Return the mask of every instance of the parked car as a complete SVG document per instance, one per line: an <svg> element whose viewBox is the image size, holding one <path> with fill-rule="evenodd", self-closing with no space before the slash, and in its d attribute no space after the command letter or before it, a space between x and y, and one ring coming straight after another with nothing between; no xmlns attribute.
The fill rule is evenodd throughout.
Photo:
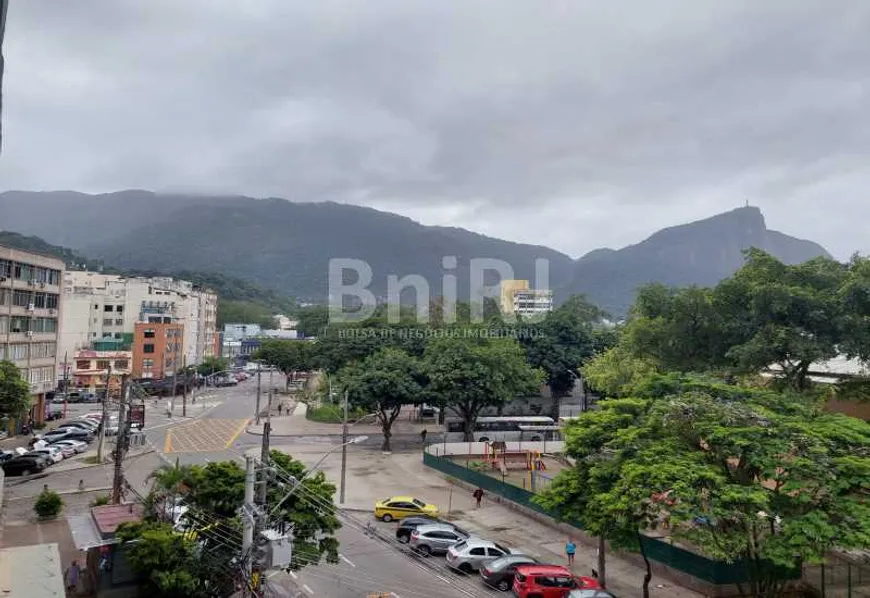
<svg viewBox="0 0 870 598"><path fill-rule="evenodd" d="M76 455L76 448L70 445L60 444L51 444L45 446L56 448L60 451L65 459L70 458Z"/></svg>
<svg viewBox="0 0 870 598"><path fill-rule="evenodd" d="M489 563L497 559L513 553L510 549L490 541L473 537L457 543L450 547L447 552L447 565L451 568L458 570L464 573L472 573Z"/></svg>
<svg viewBox="0 0 870 598"><path fill-rule="evenodd" d="M15 457L17 453L12 453L14 452L0 450L0 463L4 463L6 461Z"/></svg>
<svg viewBox="0 0 870 598"><path fill-rule="evenodd" d="M88 449L88 444L84 442L70 439L64 440L58 440L52 443L51 442L51 446L66 446L70 447L78 454L86 452Z"/></svg>
<svg viewBox="0 0 870 598"><path fill-rule="evenodd" d="M454 526L447 524L436 523L420 526L412 532L409 543L412 548L424 555L437 554L445 554L450 547L460 541L467 540L470 536L458 531Z"/></svg>
<svg viewBox="0 0 870 598"><path fill-rule="evenodd" d="M68 439L77 440L90 443L94 438L94 434L90 431L79 428L69 427L71 428L61 427L42 436L41 439L51 444L58 440L66 440Z"/></svg>
<svg viewBox="0 0 870 598"><path fill-rule="evenodd" d="M426 525L434 523L447 523L436 518L425 515L406 517L400 520L396 533L397 540L401 543L408 543L412 532L421 525Z"/></svg>
<svg viewBox="0 0 870 598"><path fill-rule="evenodd" d="M38 449L33 449L24 455L36 455L45 457L49 464L49 465L57 463L63 460L64 457L60 448L48 446L49 447Z"/></svg>
<svg viewBox="0 0 870 598"><path fill-rule="evenodd" d="M525 565L529 565L538 564L538 561L532 557L524 555L515 555L511 554L497 559L489 563L480 569L481 578L484 583L501 591L509 591L512 587L517 567Z"/></svg>
<svg viewBox="0 0 870 598"><path fill-rule="evenodd" d="M375 504L374 513L375 517L387 522L415 515L427 515L433 517L437 517L441 514L437 506L430 504L410 496L396 496L379 501Z"/></svg>
<svg viewBox="0 0 870 598"><path fill-rule="evenodd" d="M617 598L616 596L608 591L601 589L576 589L571 591L567 596L567 598Z"/></svg>
<svg viewBox="0 0 870 598"><path fill-rule="evenodd" d="M571 570L563 566L551 565L527 565L518 567L514 578L513 593L518 598L564 598L571 590L580 589L600 589L600 584L593 578L575 576Z"/></svg>
<svg viewBox="0 0 870 598"><path fill-rule="evenodd" d="M75 425L77 427L84 427L89 429L96 430L100 427L101 423L92 419L86 418L76 418L60 424L67 427L71 425Z"/></svg>
<svg viewBox="0 0 870 598"><path fill-rule="evenodd" d="M97 429L94 425L85 423L80 421L70 421L62 423L57 429L37 436L38 438L42 438L53 432L57 430L64 429L77 429L88 432L92 433L96 433Z"/></svg>
<svg viewBox="0 0 870 598"><path fill-rule="evenodd" d="M39 455L26 454L14 457L2 463L2 468L5 474L9 476L24 476L43 471L47 466L47 462L45 458Z"/></svg>

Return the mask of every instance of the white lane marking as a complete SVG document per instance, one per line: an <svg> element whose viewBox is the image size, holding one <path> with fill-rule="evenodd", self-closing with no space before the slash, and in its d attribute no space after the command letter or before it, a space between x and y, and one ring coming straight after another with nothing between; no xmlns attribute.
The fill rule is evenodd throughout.
<svg viewBox="0 0 870 598"><path fill-rule="evenodd" d="M309 594L313 596L314 594L311 588L307 585L303 584L303 589Z"/></svg>
<svg viewBox="0 0 870 598"><path fill-rule="evenodd" d="M291 571L287 573L295 580L299 579L298 578L297 574Z"/></svg>
<svg viewBox="0 0 870 598"><path fill-rule="evenodd" d="M391 592L390 595L391 596L394 598L401 598L398 594Z"/></svg>
<svg viewBox="0 0 870 598"><path fill-rule="evenodd" d="M352 567L356 567L357 566L353 563L343 555L339 554L339 558L346 563Z"/></svg>
<svg viewBox="0 0 870 598"><path fill-rule="evenodd" d="M445 583L449 584L450 582L450 580L439 575L435 574L435 577L444 582Z"/></svg>

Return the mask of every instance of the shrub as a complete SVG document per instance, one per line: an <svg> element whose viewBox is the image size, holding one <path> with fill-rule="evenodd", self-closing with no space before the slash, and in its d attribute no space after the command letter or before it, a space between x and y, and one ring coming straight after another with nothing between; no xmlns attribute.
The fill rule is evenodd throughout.
<svg viewBox="0 0 870 598"><path fill-rule="evenodd" d="M90 503L91 507L101 506L109 504L111 501L111 497L108 495L104 495L94 498Z"/></svg>
<svg viewBox="0 0 870 598"><path fill-rule="evenodd" d="M64 505L64 502L59 494L50 490L43 490L39 495L33 508L40 519L49 519L57 517L60 513Z"/></svg>

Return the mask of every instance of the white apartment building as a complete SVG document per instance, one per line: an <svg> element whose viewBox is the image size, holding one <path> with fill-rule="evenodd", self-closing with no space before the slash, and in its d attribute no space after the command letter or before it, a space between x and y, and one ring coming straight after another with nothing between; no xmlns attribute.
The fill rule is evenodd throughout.
<svg viewBox="0 0 870 598"><path fill-rule="evenodd" d="M531 317L543 315L553 310L553 295L552 291L546 290L524 289L515 291L513 295L513 310L515 314L524 317Z"/></svg>
<svg viewBox="0 0 870 598"><path fill-rule="evenodd" d="M12 361L19 369L23 378L29 382L33 401L30 417L39 422L43 421L45 413L45 393L54 390L56 385L57 355L62 306L61 284L63 279L64 262L54 258L0 246L0 359Z"/></svg>
<svg viewBox="0 0 870 598"><path fill-rule="evenodd" d="M64 324L61 330L60 357L66 354L70 360L77 351L90 347L93 342L108 339L116 339L131 343L136 322L146 321L149 316L167 315L184 325L183 355L187 364L192 365L200 363L207 357L215 356L216 338L217 297L214 292L200 288L190 282L164 277L126 277L83 271L67 271L64 276Z"/></svg>

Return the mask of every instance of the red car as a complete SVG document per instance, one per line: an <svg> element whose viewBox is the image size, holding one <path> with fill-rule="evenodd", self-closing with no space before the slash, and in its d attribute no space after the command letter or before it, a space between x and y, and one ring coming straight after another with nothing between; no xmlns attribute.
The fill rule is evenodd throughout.
<svg viewBox="0 0 870 598"><path fill-rule="evenodd" d="M513 593L518 598L566 598L573 589L597 589L601 587L595 578L577 576L566 567L553 565L526 565L517 567L513 587Z"/></svg>

